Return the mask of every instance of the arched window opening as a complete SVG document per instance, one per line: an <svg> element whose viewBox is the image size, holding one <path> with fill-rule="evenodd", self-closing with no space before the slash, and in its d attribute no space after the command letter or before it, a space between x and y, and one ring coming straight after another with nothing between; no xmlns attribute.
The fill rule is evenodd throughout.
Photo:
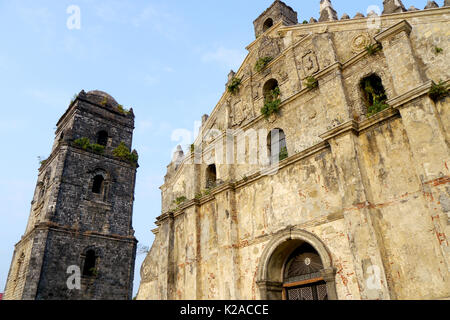
<svg viewBox="0 0 450 320"><path fill-rule="evenodd" d="M309 243L303 243L289 258L286 264L284 274L284 281L283 285L284 289L284 296L286 300L328 300L327 286L326 283L322 277L321 272L324 268L321 258L315 249Z"/></svg>
<svg viewBox="0 0 450 320"><path fill-rule="evenodd" d="M270 102L277 99L279 97L280 93L279 84L278 86L278 81L274 79L271 79L266 82L263 87L263 95L265 99L265 102Z"/></svg>
<svg viewBox="0 0 450 320"><path fill-rule="evenodd" d="M367 108L367 115L371 116L389 107L386 103L387 99L387 96L380 77L375 74L373 74L367 77L366 77L361 80L360 85L363 97L364 102Z"/></svg>
<svg viewBox="0 0 450 320"><path fill-rule="evenodd" d="M94 177L93 185L92 190L93 193L97 194L101 194L103 190L104 178L102 175L98 175Z"/></svg>
<svg viewBox="0 0 450 320"><path fill-rule="evenodd" d="M263 32L265 32L273 26L273 19L269 18L264 22L263 27Z"/></svg>
<svg viewBox="0 0 450 320"><path fill-rule="evenodd" d="M105 131L100 131L97 135L97 144L104 146L107 146L108 138L108 133Z"/></svg>
<svg viewBox="0 0 450 320"><path fill-rule="evenodd" d="M88 250L86 253L84 260L83 275L84 276L92 277L97 275L97 271L96 266L97 258L94 250Z"/></svg>
<svg viewBox="0 0 450 320"><path fill-rule="evenodd" d="M215 163L211 165L209 165L206 172L206 188L208 189L212 188L216 186L217 176L217 172Z"/></svg>
<svg viewBox="0 0 450 320"><path fill-rule="evenodd" d="M273 129L269 134L267 140L267 144L268 152L271 163L277 163L284 160L288 157L288 152L286 142L286 137L284 131L281 129Z"/></svg>

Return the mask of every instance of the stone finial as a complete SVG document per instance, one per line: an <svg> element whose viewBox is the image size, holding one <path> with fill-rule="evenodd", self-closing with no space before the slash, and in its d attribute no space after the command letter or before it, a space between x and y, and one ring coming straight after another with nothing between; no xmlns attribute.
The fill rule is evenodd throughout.
<svg viewBox="0 0 450 320"><path fill-rule="evenodd" d="M354 17L355 18L364 18L365 16L361 13L359 12L358 11Z"/></svg>
<svg viewBox="0 0 450 320"><path fill-rule="evenodd" d="M231 81L236 74L232 69L228 75L228 82Z"/></svg>
<svg viewBox="0 0 450 320"><path fill-rule="evenodd" d="M427 3L427 4L424 9L440 8L439 7L439 6L435 1L431 1L429 0Z"/></svg>
<svg viewBox="0 0 450 320"><path fill-rule="evenodd" d="M389 14L396 13L405 12L407 11L403 4L401 0L384 0L383 3L384 9L382 14Z"/></svg>
<svg viewBox="0 0 450 320"><path fill-rule="evenodd" d="M209 115L206 114L202 116L202 126L204 126L204 125L209 118Z"/></svg>
<svg viewBox="0 0 450 320"><path fill-rule="evenodd" d="M419 11L419 9L418 9L414 6L409 6L411 7L407 10L410 11Z"/></svg>
<svg viewBox="0 0 450 320"><path fill-rule="evenodd" d="M179 144L177 147L177 150L174 152L172 160L173 163L177 164L181 163L184 157L184 153L181 146Z"/></svg>
<svg viewBox="0 0 450 320"><path fill-rule="evenodd" d="M367 16L368 17L376 17L379 15L373 10L369 12Z"/></svg>
<svg viewBox="0 0 450 320"><path fill-rule="evenodd" d="M317 20L315 18L311 17L311 20L310 18L309 23L317 23Z"/></svg>
<svg viewBox="0 0 450 320"><path fill-rule="evenodd" d="M346 20L350 19L350 16L346 13L345 12L341 18L341 20Z"/></svg>
<svg viewBox="0 0 450 320"><path fill-rule="evenodd" d="M337 13L333 8L330 0L321 0L320 7L320 15L319 22L328 21L333 21L338 20Z"/></svg>

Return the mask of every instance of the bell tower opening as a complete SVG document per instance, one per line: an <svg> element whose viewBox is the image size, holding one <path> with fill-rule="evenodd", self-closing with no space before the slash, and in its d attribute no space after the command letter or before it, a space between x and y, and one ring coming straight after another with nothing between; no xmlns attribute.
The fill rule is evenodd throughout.
<svg viewBox="0 0 450 320"><path fill-rule="evenodd" d="M265 11L254 21L255 36L257 38L263 34L272 27L280 22L284 25L293 25L298 24L298 20L297 13L290 7L281 1L277 0Z"/></svg>
<svg viewBox="0 0 450 320"><path fill-rule="evenodd" d="M263 32L265 32L273 26L273 20L270 18L268 18L265 22L263 26Z"/></svg>

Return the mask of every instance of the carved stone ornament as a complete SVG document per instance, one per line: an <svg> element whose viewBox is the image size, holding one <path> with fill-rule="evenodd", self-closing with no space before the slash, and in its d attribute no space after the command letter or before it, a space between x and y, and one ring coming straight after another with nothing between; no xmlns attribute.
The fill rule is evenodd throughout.
<svg viewBox="0 0 450 320"><path fill-rule="evenodd" d="M317 58L314 52L313 51L309 51L303 56L302 61L303 69L306 76L309 76L319 71L319 68Z"/></svg>
<svg viewBox="0 0 450 320"><path fill-rule="evenodd" d="M241 101L241 102L236 103L233 108L232 126L238 126L242 124L245 121L249 119L253 116L251 108L250 108L248 103L245 103Z"/></svg>
<svg viewBox="0 0 450 320"><path fill-rule="evenodd" d="M353 53L358 53L362 51L369 45L370 45L371 41L370 35L366 33L363 33L356 36L352 39L351 48Z"/></svg>

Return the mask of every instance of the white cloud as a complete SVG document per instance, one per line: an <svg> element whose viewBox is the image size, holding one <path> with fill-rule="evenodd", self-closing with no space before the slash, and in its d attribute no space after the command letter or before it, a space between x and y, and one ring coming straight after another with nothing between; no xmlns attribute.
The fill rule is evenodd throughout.
<svg viewBox="0 0 450 320"><path fill-rule="evenodd" d="M242 50L230 49L220 46L214 51L203 54L202 59L203 61L208 63L213 62L217 63L226 68L235 69L239 68L239 67L245 58L245 54Z"/></svg>
<svg viewBox="0 0 450 320"><path fill-rule="evenodd" d="M159 78L155 76L149 75L145 75L143 80L145 85L149 86L153 86L159 83Z"/></svg>

